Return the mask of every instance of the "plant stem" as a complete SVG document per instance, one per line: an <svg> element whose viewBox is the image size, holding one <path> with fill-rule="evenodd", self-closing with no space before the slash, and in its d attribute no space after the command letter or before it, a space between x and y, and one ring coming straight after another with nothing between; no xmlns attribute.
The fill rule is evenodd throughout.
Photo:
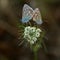
<svg viewBox="0 0 60 60"><path fill-rule="evenodd" d="M48 52L47 48L43 40L42 44L43 42L43 46L46 53Z"/></svg>
<svg viewBox="0 0 60 60"><path fill-rule="evenodd" d="M34 60L38 60L37 53L38 52L34 52Z"/></svg>

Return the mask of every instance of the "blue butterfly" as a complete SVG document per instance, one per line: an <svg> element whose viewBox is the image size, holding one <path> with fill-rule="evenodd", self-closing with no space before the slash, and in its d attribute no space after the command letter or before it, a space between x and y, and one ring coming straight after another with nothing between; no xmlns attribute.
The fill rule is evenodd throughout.
<svg viewBox="0 0 60 60"><path fill-rule="evenodd" d="M32 19L33 15L33 10L30 6L29 7L26 3L23 8L22 20L22 23L26 23L30 21Z"/></svg>
<svg viewBox="0 0 60 60"><path fill-rule="evenodd" d="M29 7L26 3L23 8L22 19L22 23L26 23L29 22L33 17L33 21L34 21L38 24L42 24L41 14L38 8L37 7L34 11L30 6Z"/></svg>

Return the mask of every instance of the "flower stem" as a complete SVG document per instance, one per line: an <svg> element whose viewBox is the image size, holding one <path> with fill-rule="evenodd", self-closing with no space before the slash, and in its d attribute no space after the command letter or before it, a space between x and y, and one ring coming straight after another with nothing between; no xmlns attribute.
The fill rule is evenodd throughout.
<svg viewBox="0 0 60 60"><path fill-rule="evenodd" d="M34 60L38 60L37 53L38 52L34 52Z"/></svg>
<svg viewBox="0 0 60 60"><path fill-rule="evenodd" d="M43 42L43 46L46 53L48 52L47 48L43 40L42 44Z"/></svg>

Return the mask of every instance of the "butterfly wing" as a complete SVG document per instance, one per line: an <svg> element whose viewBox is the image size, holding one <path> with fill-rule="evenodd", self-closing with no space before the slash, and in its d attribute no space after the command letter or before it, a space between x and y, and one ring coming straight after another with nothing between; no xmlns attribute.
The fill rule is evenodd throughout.
<svg viewBox="0 0 60 60"><path fill-rule="evenodd" d="M42 21L41 14L38 8L35 9L33 15L34 13L33 17L33 21L34 21L38 24L42 24Z"/></svg>
<svg viewBox="0 0 60 60"><path fill-rule="evenodd" d="M29 7L26 3L23 8L22 20L23 23L25 23L29 22L30 18L31 20L33 16L33 10L30 6Z"/></svg>

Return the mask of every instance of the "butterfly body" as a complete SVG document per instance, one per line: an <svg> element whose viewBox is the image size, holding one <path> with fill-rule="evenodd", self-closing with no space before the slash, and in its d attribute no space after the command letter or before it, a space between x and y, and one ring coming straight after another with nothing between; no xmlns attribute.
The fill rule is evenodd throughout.
<svg viewBox="0 0 60 60"><path fill-rule="evenodd" d="M37 7L34 11L30 6L29 7L26 3L23 8L22 21L22 23L26 23L30 21L32 18L33 20L34 21L38 24L42 24L42 21L40 12L38 8Z"/></svg>

